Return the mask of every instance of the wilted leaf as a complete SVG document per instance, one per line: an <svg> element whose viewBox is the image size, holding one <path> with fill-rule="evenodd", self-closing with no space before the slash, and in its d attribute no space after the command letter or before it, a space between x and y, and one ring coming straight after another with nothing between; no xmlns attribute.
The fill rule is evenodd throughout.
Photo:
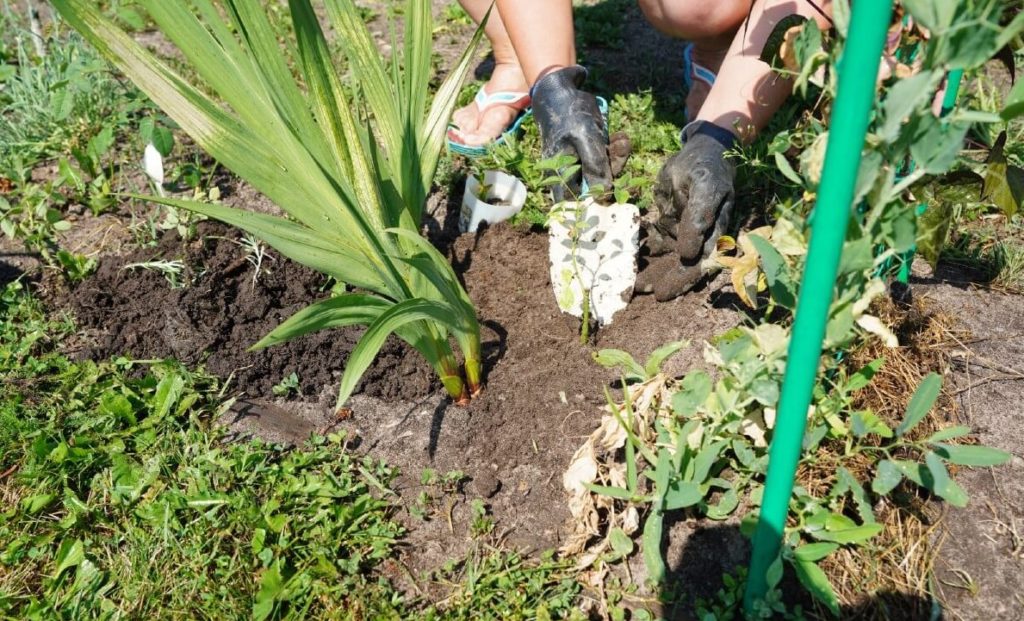
<svg viewBox="0 0 1024 621"><path fill-rule="evenodd" d="M878 317L865 314L857 318L856 322L862 329L879 337L886 347L894 348L899 346L898 338L892 332Z"/></svg>
<svg viewBox="0 0 1024 621"><path fill-rule="evenodd" d="M1008 135L1003 130L992 149L986 163L986 169L983 193L983 198L990 201L998 207L1007 217L1011 217L1018 212L1024 197L1024 170L1008 164L1004 152L1004 146Z"/></svg>

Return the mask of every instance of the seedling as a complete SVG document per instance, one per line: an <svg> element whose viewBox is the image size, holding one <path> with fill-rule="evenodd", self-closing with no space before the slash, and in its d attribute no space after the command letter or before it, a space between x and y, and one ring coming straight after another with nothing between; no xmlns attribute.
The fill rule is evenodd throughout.
<svg viewBox="0 0 1024 621"><path fill-rule="evenodd" d="M275 396L284 397L294 394L298 394L300 388L298 374L294 371L284 378L277 384L272 387L272 392Z"/></svg>

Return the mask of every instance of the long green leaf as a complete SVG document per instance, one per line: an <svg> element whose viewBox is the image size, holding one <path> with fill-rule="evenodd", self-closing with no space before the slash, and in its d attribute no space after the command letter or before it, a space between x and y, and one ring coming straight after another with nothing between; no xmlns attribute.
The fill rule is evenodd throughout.
<svg viewBox="0 0 1024 621"><path fill-rule="evenodd" d="M250 352L285 342L303 335L329 328L356 325L370 325L379 318L382 313L395 304L376 296L363 294L346 294L320 301L301 310L279 325L251 348Z"/></svg>
<svg viewBox="0 0 1024 621"><path fill-rule="evenodd" d="M359 381L385 342L387 336L406 325L417 321L435 322L446 326L455 314L450 305L435 301L420 299L411 299L396 304L384 311L368 329L351 353L341 381L337 403L337 407L341 408L351 395ZM420 351L430 360L439 358ZM444 375L444 370L438 369L439 374Z"/></svg>
<svg viewBox="0 0 1024 621"><path fill-rule="evenodd" d="M928 413L932 408L940 393L942 383L941 376L931 372L922 382L911 398L904 419L896 430L896 435L900 437L915 427Z"/></svg>
<svg viewBox="0 0 1024 621"><path fill-rule="evenodd" d="M140 199L202 214L237 227L259 237L286 257L348 284L378 292L394 291L395 286L388 282L389 273L376 259L364 249L350 246L347 242L328 237L321 233L279 217L217 205L188 200L143 196L134 196Z"/></svg>

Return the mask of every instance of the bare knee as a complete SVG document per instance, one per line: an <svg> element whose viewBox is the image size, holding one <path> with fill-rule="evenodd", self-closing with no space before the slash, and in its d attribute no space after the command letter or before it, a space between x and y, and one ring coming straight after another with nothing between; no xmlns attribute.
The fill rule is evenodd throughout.
<svg viewBox="0 0 1024 621"><path fill-rule="evenodd" d="M750 6L748 0L719 0L712 2L700 0L639 0L639 6L647 18L656 29L663 33L674 37L692 40L715 38L735 31L744 19Z"/></svg>

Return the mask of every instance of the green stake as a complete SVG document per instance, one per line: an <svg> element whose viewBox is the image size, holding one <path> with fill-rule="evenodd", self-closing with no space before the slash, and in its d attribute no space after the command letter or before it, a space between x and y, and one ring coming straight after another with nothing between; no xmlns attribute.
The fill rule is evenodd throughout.
<svg viewBox="0 0 1024 621"><path fill-rule="evenodd" d="M811 233L808 255L796 313L776 425L770 452L770 459L760 516L753 542L753 553L744 601L745 609L751 613L754 602L763 599L767 591L766 572L779 553L805 430L807 413L820 359L828 314L852 205L860 161L875 95L877 72L892 15L892 0L859 0L853 3L849 36L839 67L837 94L831 117L842 121L832 123Z"/></svg>

